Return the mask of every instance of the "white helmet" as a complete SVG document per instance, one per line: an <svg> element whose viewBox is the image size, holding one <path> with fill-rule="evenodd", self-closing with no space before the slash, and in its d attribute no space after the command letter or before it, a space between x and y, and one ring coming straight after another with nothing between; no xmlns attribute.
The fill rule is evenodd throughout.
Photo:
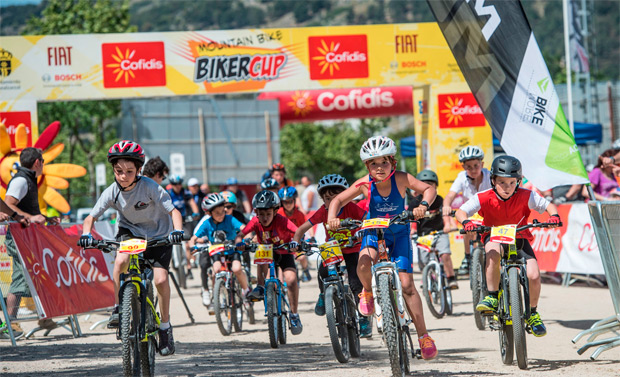
<svg viewBox="0 0 620 377"><path fill-rule="evenodd" d="M383 136L375 136L368 139L362 146L360 150L360 157L364 162L371 159L379 157L388 156L395 156L397 152L396 146L393 140L387 137Z"/></svg>
<svg viewBox="0 0 620 377"><path fill-rule="evenodd" d="M210 193L210 194L206 196L203 200L201 204L202 209L205 211L210 211L217 206L225 204L226 202L225 198L219 193Z"/></svg>
<svg viewBox="0 0 620 377"><path fill-rule="evenodd" d="M330 174L321 178L318 183L317 190L320 196L323 190L329 187L341 187L345 189L349 188L349 185L345 178L337 174Z"/></svg>
<svg viewBox="0 0 620 377"><path fill-rule="evenodd" d="M474 159L478 159L482 160L484 157L484 153L480 147L476 146L467 146L460 151L459 156L459 161L462 163L466 161Z"/></svg>

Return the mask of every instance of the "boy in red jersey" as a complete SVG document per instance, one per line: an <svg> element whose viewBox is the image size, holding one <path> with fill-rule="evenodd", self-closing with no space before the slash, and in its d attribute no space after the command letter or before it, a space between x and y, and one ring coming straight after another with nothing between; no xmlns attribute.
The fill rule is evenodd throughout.
<svg viewBox="0 0 620 377"><path fill-rule="evenodd" d="M270 244L277 246L290 242L298 228L288 219L276 213L280 204L279 196L272 191L264 190L256 194L252 201L252 205L256 212L256 216L238 233L236 242L240 242L243 238L250 239L252 235L248 236L251 232L255 233L260 244ZM278 264L282 271L283 276L288 288L288 292L291 314L291 333L296 336L304 330L298 313L298 305L299 287L297 281L297 272L294 255L284 248L274 252L278 255ZM259 300L263 299L265 278L268 271L268 265L257 265L257 287L247 295L249 299Z"/></svg>
<svg viewBox="0 0 620 377"><path fill-rule="evenodd" d="M477 212L484 218L483 222L484 226L497 226L515 224L519 226L526 224L531 211L535 210L540 213L547 212L550 216L547 222L559 225L560 221L556 206L529 189L519 188L522 177L522 169L520 161L516 158L511 156L501 156L494 159L490 172L491 189L478 193L464 204L456 213L457 220L463 224L465 230L472 233L476 226L466 218ZM517 233L517 242L518 256L525 258L529 283L531 315L526 321L531 328L533 335L540 337L546 335L546 328L541 319L537 309L541 288L540 273L538 264L530 243L533 239L531 232L527 229ZM486 253L486 277L489 294L477 305L476 310L483 312L497 311L498 305L498 291L500 275L500 253L505 251L503 245L495 242L489 242L489 235L485 233L483 237Z"/></svg>

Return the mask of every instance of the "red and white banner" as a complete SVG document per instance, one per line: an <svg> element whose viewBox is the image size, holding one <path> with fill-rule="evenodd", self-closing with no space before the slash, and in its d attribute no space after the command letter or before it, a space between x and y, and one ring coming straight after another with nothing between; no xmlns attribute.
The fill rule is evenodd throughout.
<svg viewBox="0 0 620 377"><path fill-rule="evenodd" d="M402 115L413 115L413 103L412 88L407 86L401 87L386 87L351 89L317 90L309 90L261 93L257 98L261 100L279 99L280 124L299 122L309 122L321 120L376 117Z"/></svg>
<svg viewBox="0 0 620 377"><path fill-rule="evenodd" d="M25 270L28 283L41 318L46 318L71 315L87 312L97 309L114 306L114 290L113 283L108 273L105 259L101 251L94 249L83 250L76 246L79 237L74 231L71 235L65 232L61 226L43 226L35 224L25 228L19 224L11 223L9 229L18 249Z"/></svg>
<svg viewBox="0 0 620 377"><path fill-rule="evenodd" d="M538 260L540 271L591 274L605 274L587 206L584 202L571 205L559 205L558 210L563 223L563 228L547 229L535 228L531 230L535 238L532 245ZM542 222L549 217L545 214L541 215L534 213L529 220L537 219Z"/></svg>

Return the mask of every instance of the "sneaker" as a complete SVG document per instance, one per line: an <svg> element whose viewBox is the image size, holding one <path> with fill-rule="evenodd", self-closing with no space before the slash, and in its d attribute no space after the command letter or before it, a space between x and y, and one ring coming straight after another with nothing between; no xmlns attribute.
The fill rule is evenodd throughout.
<svg viewBox="0 0 620 377"><path fill-rule="evenodd" d="M209 290L205 290L203 288L201 294L202 298L202 302L204 306L208 307L211 303L212 302L211 297Z"/></svg>
<svg viewBox="0 0 620 377"><path fill-rule="evenodd" d="M498 307L498 301L497 297L496 297L489 295L477 304L476 309L477 311L482 312L493 312L497 311Z"/></svg>
<svg viewBox="0 0 620 377"><path fill-rule="evenodd" d="M418 339L422 357L425 360L430 360L436 357L438 353L434 340L427 333Z"/></svg>
<svg viewBox="0 0 620 377"><path fill-rule="evenodd" d="M175 350L173 334L172 330L172 326L165 330L159 330L159 353L163 356L168 356L174 354Z"/></svg>
<svg viewBox="0 0 620 377"><path fill-rule="evenodd" d="M310 269L305 269L302 274L301 282L307 282L311 281L311 276L309 270Z"/></svg>
<svg viewBox="0 0 620 377"><path fill-rule="evenodd" d="M38 321L38 326L43 329L47 330L51 330L57 328L58 326L56 322L49 318L45 318L47 319L42 319Z"/></svg>
<svg viewBox="0 0 620 377"><path fill-rule="evenodd" d="M324 316L325 314L325 307L324 294L322 293L320 294L319 295L318 300L317 300L314 311L316 315L320 316Z"/></svg>
<svg viewBox="0 0 620 377"><path fill-rule="evenodd" d="M537 337L541 337L546 335L547 333L546 328L542 321L538 312L532 314L531 315L527 320L526 318L526 323L530 326L532 334Z"/></svg>
<svg viewBox="0 0 620 377"><path fill-rule="evenodd" d="M458 289L458 284L456 279L453 275L452 277L448 277L447 286L448 289Z"/></svg>
<svg viewBox="0 0 620 377"><path fill-rule="evenodd" d="M360 331L360 338L371 338L372 336L372 319L368 317L362 316L361 315L359 319Z"/></svg>
<svg viewBox="0 0 620 377"><path fill-rule="evenodd" d="M359 295L360 301L359 299L358 309L360 313L364 316L370 316L374 314L374 298L372 292L367 292L364 288Z"/></svg>
<svg viewBox="0 0 620 377"><path fill-rule="evenodd" d="M118 328L120 319L119 318L119 308L120 307L116 306L113 311L113 312L110 317L107 326L109 328Z"/></svg>
<svg viewBox="0 0 620 377"><path fill-rule="evenodd" d="M187 279L189 280L193 280L194 278L192 273L192 269L190 267L187 271Z"/></svg>
<svg viewBox="0 0 620 377"><path fill-rule="evenodd" d="M12 331L13 329L13 334L16 339L20 337L24 334L24 332L20 325L16 322L12 322L11 325ZM10 339L10 336L8 328L7 328L0 333L0 338L5 339ZM5 324L3 322L0 326Z"/></svg>
<svg viewBox="0 0 620 377"><path fill-rule="evenodd" d="M300 319L299 314L291 314L290 316L291 328L291 332L293 335L297 335L301 334L303 330L303 326Z"/></svg>
<svg viewBox="0 0 620 377"><path fill-rule="evenodd" d="M264 287L262 286L256 286L247 296L250 300L254 301L258 301L263 300L264 296Z"/></svg>

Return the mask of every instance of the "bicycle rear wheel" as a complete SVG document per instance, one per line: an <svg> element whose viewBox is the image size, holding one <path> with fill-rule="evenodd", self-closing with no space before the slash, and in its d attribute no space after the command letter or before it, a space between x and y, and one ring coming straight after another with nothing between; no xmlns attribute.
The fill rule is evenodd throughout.
<svg viewBox="0 0 620 377"><path fill-rule="evenodd" d="M527 348L525 334L525 328L523 312L523 303L521 293L521 285L519 281L519 269L515 267L508 269L510 287L509 285L511 308L515 352L517 357L517 362L520 369L527 369L528 362L527 357Z"/></svg>
<svg viewBox="0 0 620 377"><path fill-rule="evenodd" d="M230 335L232 331L233 315L228 289L226 287L226 279L222 277L216 279L214 289L213 306L217 324L222 335L226 336Z"/></svg>
<svg viewBox="0 0 620 377"><path fill-rule="evenodd" d="M248 300L244 301L244 306L247 313L248 321L249 324L255 324L256 322L255 317L255 313L253 305L254 305L252 301ZM248 283L249 292L250 290L251 292L253 288L251 280L251 277L248 269L244 268L244 273L246 276L246 280Z"/></svg>
<svg viewBox="0 0 620 377"><path fill-rule="evenodd" d="M441 287L441 272L438 264L433 262L426 265L423 271L422 277L423 283L423 290L429 310L437 318L441 318L445 315L446 305L445 296Z"/></svg>
<svg viewBox="0 0 620 377"><path fill-rule="evenodd" d="M447 281L444 281L444 286L443 293L445 296L445 300L446 304L445 313L447 315L452 315L453 313L453 304L452 293L451 289L447 289Z"/></svg>
<svg viewBox="0 0 620 377"><path fill-rule="evenodd" d="M345 290L346 292L345 296L347 304L347 319L346 319L348 330L349 345L349 349L351 357L357 358L361 356L360 345L360 333L357 309L355 300L353 294L348 286L345 286Z"/></svg>
<svg viewBox="0 0 620 377"><path fill-rule="evenodd" d="M486 318L482 315L483 314L475 309L477 305L487 294L484 282L485 262L484 264L485 257L483 248L476 247L472 253L472 259L471 272L472 278L471 282L472 286L472 291L473 309L476 326L479 330L485 330L486 326Z"/></svg>
<svg viewBox="0 0 620 377"><path fill-rule="evenodd" d="M278 339L280 344L286 344L287 342L287 330L288 326L287 316L283 313L278 317L280 318L278 330Z"/></svg>
<svg viewBox="0 0 620 377"><path fill-rule="evenodd" d="M277 311L276 293L275 290L276 288L274 283L270 283L266 285L265 294L264 298L267 311L267 316L269 339L271 348L278 348L278 342L279 324L280 320Z"/></svg>
<svg viewBox="0 0 620 377"><path fill-rule="evenodd" d="M147 342L140 342L141 354L141 360L142 376L147 377L155 376L155 356L157 349L157 339L156 334L158 329L153 310L150 305L146 304L146 330L147 334L154 333L151 335L147 335ZM152 303L154 303L154 297L152 284L149 283L147 296Z"/></svg>
<svg viewBox="0 0 620 377"><path fill-rule="evenodd" d="M513 343L513 332L512 325L506 324L506 316L508 312L509 308L505 308L505 299L501 293L500 296L498 300L499 304L498 314L499 330L500 352L502 357L502 360L505 365L509 365L512 364L514 352Z"/></svg>
<svg viewBox="0 0 620 377"><path fill-rule="evenodd" d="M137 287L134 283L128 283L122 294L120 312L120 330L122 346L123 370L125 376L135 376L139 375L141 366L140 361L139 333L140 323L140 313L141 307Z"/></svg>
<svg viewBox="0 0 620 377"><path fill-rule="evenodd" d="M394 297L390 281L391 276L387 274L382 274L378 276L378 298L382 313L383 319L383 335L388 351L392 373L393 377L404 377L406 370L402 356L402 347L394 305Z"/></svg>
<svg viewBox="0 0 620 377"><path fill-rule="evenodd" d="M325 302L327 325L330 338L335 355L337 359L340 363L347 363L350 357L349 346L349 336L347 326L344 315L343 304L339 298L337 288L335 285L329 285L325 291Z"/></svg>
<svg viewBox="0 0 620 377"><path fill-rule="evenodd" d="M229 295L231 298L231 308L232 306L231 318L234 328L235 332L241 332L243 325L243 317L244 307L241 287L236 279L233 274Z"/></svg>

